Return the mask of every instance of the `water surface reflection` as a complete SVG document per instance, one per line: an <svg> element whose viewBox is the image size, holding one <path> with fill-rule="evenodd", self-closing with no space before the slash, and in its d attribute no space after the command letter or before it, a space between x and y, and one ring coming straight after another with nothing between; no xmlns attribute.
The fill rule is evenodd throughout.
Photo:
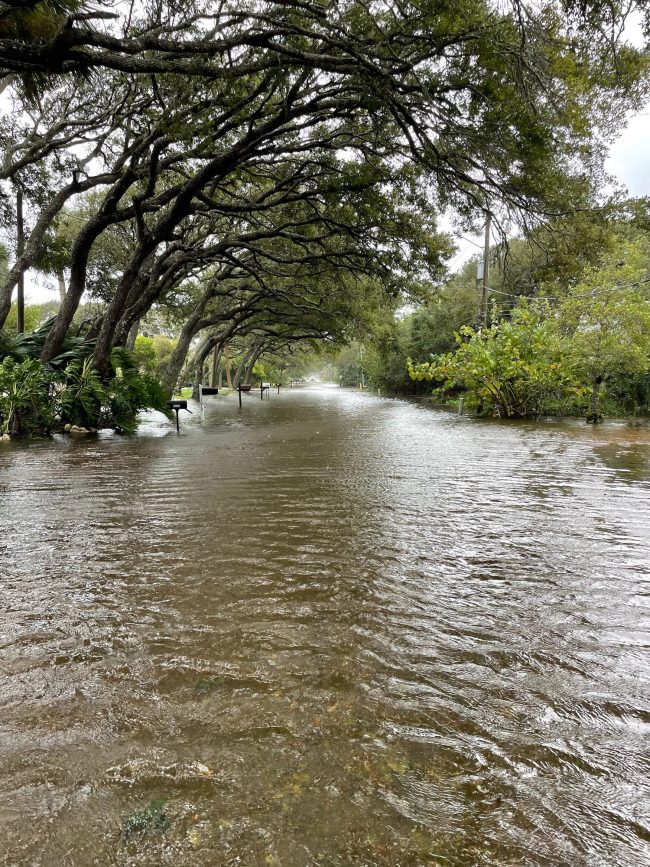
<svg viewBox="0 0 650 867"><path fill-rule="evenodd" d="M0 678L0 863L40 865L365 865L371 867L438 865L650 865L648 646L650 642L650 433L614 424L594 430L580 424L494 424L461 419L405 403L334 390L310 389L245 400L241 415L234 398L215 399L177 435L154 420L134 439L65 440L0 450L2 664Z"/></svg>

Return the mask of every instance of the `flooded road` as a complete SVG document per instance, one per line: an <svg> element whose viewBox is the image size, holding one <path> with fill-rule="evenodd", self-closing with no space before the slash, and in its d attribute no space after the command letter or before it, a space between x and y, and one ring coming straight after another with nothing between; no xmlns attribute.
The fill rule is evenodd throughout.
<svg viewBox="0 0 650 867"><path fill-rule="evenodd" d="M580 422L517 424L471 421L410 404L332 389L310 388L257 397L209 399L204 415L184 418L180 436L165 422L147 422L135 438L66 439L0 448L0 865L224 865L300 867L515 867L640 867L650 862L650 430L611 424L593 429Z"/></svg>

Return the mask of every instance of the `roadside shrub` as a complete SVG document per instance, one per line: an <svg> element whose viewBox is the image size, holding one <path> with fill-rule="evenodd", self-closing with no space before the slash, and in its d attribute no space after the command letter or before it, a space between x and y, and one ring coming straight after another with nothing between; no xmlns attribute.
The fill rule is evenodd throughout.
<svg viewBox="0 0 650 867"><path fill-rule="evenodd" d="M456 338L458 346L455 352L432 357L430 362L415 364L407 358L408 374L415 380L431 380L439 382L443 393L461 388L467 391L470 406L485 414L491 413L503 417L532 417L564 410L582 399L580 382L576 379L572 362L552 320L547 318L548 312L544 307L531 308L523 304L512 313L512 319L495 322L491 327L478 331L468 326L462 328Z"/></svg>
<svg viewBox="0 0 650 867"><path fill-rule="evenodd" d="M19 363L10 357L5 357L0 363L0 433L23 436L35 433L47 433L53 421L53 410L51 398L52 377L44 369L38 360L28 358Z"/></svg>
<svg viewBox="0 0 650 867"><path fill-rule="evenodd" d="M111 354L110 360L114 375L107 383L107 397L104 415L105 426L112 426L125 433L132 433L136 429L138 412L145 409L154 409L162 412L169 416L169 411L166 406L166 396L162 387L153 377L139 372L132 356L122 348L115 348Z"/></svg>
<svg viewBox="0 0 650 867"><path fill-rule="evenodd" d="M63 383L57 394L59 409L59 417L62 424L69 423L86 427L95 427L99 426L102 409L107 399L106 390L96 370L92 367L90 357L80 361L75 361L69 364L62 372Z"/></svg>

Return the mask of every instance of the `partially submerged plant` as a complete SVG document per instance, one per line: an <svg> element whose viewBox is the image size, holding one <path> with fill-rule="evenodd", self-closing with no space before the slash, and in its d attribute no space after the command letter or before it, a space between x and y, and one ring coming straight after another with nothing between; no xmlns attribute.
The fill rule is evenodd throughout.
<svg viewBox="0 0 650 867"><path fill-rule="evenodd" d="M152 800L148 806L132 813L123 820L122 832L125 837L142 836L153 833L166 831L170 824L165 809L170 797L166 796L161 798Z"/></svg>

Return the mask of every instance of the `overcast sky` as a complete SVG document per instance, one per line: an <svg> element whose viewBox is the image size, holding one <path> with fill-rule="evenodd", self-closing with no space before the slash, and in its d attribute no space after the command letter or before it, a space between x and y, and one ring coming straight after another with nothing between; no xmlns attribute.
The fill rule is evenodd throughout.
<svg viewBox="0 0 650 867"><path fill-rule="evenodd" d="M607 162L606 167L609 173L616 176L628 189L631 196L645 196L650 195L650 105L645 111L631 118L625 131L610 150L610 156Z"/></svg>

